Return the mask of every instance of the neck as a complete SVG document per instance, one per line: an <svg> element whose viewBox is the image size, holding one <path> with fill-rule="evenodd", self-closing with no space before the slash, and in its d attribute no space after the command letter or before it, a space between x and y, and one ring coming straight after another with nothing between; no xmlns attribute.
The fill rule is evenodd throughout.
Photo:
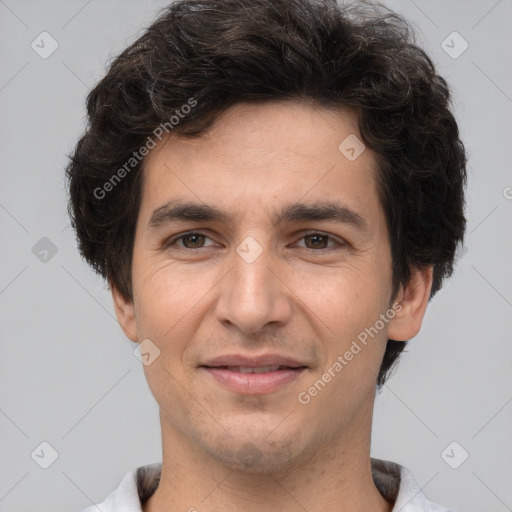
<svg viewBox="0 0 512 512"><path fill-rule="evenodd" d="M323 512L361 512L369 510L376 512L391 512L393 506L379 492L372 478L370 459L370 443L372 408L364 413L370 418L365 423L365 428L359 428L352 432L346 432L331 439L325 440L307 452L290 460L288 464L277 468L233 467L200 450L186 435L162 418L162 435L163 457L162 471L159 487L143 507L144 512L155 512L165 510L187 510L201 512L220 510L227 512L259 512L263 510L270 512L290 512L294 511Z"/></svg>

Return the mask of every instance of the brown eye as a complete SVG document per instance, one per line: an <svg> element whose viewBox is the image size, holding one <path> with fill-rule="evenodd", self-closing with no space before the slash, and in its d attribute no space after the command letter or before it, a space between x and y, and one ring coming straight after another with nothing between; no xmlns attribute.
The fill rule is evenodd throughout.
<svg viewBox="0 0 512 512"><path fill-rule="evenodd" d="M329 246L327 244L330 237L326 235L316 234L312 234L314 235L306 235L303 240L310 240L311 244L306 243L306 247L312 249L323 249Z"/></svg>
<svg viewBox="0 0 512 512"><path fill-rule="evenodd" d="M319 251L345 247L346 244L338 240L332 236L319 232L311 232L303 235L303 236L300 240L298 245L309 250L315 250ZM304 241L304 245L302 245L301 241Z"/></svg>
<svg viewBox="0 0 512 512"><path fill-rule="evenodd" d="M185 249L195 249L206 248L210 246L215 245L214 243L208 245L204 245L206 240L211 240L209 237L199 232L188 232L174 238L168 241L165 245L165 249L171 249L175 246Z"/></svg>
<svg viewBox="0 0 512 512"><path fill-rule="evenodd" d="M180 238L183 242L183 245L187 248L196 248L201 247L204 242L205 236L201 234L196 233L192 233L192 234L185 235Z"/></svg>

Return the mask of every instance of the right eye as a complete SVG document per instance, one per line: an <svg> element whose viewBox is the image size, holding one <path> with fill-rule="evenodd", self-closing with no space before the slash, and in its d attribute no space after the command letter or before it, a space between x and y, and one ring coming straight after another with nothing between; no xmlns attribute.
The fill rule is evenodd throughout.
<svg viewBox="0 0 512 512"><path fill-rule="evenodd" d="M181 248L191 250L204 248L205 246L201 245L205 239L212 240L204 234L200 232L196 231L189 231L191 232L184 233L174 237L165 242L164 247L168 249L175 245ZM182 244L177 244L175 243L182 240ZM186 246L190 245L191 247Z"/></svg>

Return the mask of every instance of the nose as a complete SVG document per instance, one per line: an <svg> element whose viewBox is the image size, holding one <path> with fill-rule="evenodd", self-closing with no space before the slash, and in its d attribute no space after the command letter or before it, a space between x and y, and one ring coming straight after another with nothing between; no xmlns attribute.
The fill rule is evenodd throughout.
<svg viewBox="0 0 512 512"><path fill-rule="evenodd" d="M215 312L217 320L226 327L234 326L247 334L254 334L269 326L273 328L285 325L290 320L292 312L292 299L293 295L286 283L286 277L279 270L277 259L272 256L270 249L259 245L261 253L253 261L254 255L249 253L255 250L254 246L241 244L239 252L234 251L231 260L231 270L219 284L219 295ZM249 251L243 250L249 247Z"/></svg>

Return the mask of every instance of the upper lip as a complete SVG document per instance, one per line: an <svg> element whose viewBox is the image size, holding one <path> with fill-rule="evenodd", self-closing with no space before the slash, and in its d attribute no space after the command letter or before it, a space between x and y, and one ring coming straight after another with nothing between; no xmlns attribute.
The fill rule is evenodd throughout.
<svg viewBox="0 0 512 512"><path fill-rule="evenodd" d="M290 357L277 354L266 354L258 356L249 356L238 354L226 354L208 360L200 366L215 367L231 366L250 367L254 368L257 367L274 366L276 365L294 368L304 367L305 365Z"/></svg>

